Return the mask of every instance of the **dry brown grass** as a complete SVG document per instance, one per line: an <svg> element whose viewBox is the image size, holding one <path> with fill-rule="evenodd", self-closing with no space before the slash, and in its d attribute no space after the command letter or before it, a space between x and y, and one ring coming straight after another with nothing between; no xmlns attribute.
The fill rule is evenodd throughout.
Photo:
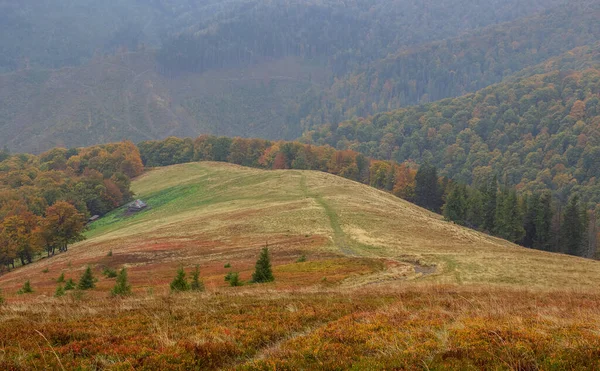
<svg viewBox="0 0 600 371"><path fill-rule="evenodd" d="M443 221L440 217L375 189L324 173L295 171L265 171L215 163L196 163L152 170L132 184L136 193L150 204L152 209L125 219L119 211L105 217L88 232L89 239L71 247L68 252L19 269L0 277L0 285L8 303L0 309L0 366L7 368L59 368L53 349L66 368L101 369L179 369L183 368L298 369L403 369L451 368L468 369L531 369L600 368L595 360L600 359L600 293L596 288L600 278L600 262L526 249ZM229 271L239 272L242 280L249 280L261 246L269 242L276 279L275 283L229 288L223 277ZM76 280L88 264L100 279L97 288L85 293L83 299L71 294L61 299L52 298L60 272ZM190 271L198 263L207 291L201 294L169 295L168 285L180 265ZM103 267L127 267L135 296L126 300L107 299L114 280L99 276ZM35 294L15 295L25 280L31 281ZM295 262L303 254L307 262ZM35 330L45 335L47 342Z"/></svg>

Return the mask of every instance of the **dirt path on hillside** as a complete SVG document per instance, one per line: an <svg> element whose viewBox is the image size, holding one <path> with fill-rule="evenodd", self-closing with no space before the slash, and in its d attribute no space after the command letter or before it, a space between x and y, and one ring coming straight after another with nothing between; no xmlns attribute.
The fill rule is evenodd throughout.
<svg viewBox="0 0 600 371"><path fill-rule="evenodd" d="M300 187L306 197L312 198L323 209L329 220L332 229L334 233L333 236L333 241L336 246L339 247L342 253L347 256L358 256L358 254L350 247L349 238L342 229L339 217L335 211L325 200L322 196L310 193L306 184L306 178L304 174L301 174Z"/></svg>

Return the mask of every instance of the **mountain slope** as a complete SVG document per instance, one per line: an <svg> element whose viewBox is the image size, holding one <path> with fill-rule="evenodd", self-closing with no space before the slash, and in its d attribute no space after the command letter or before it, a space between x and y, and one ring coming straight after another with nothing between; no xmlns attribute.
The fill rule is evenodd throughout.
<svg viewBox="0 0 600 371"><path fill-rule="evenodd" d="M202 74L187 74L169 79L157 72L153 52L136 52L96 58L84 66L57 70L30 70L0 75L0 144L7 145L11 150L41 152L57 146L75 147L117 141L124 138L137 142L150 139L161 139L170 135L191 136L207 133L232 136L238 135L271 138L293 138L302 134L298 127L290 126L300 109L299 103L310 89L319 91L323 80L327 79L327 71L318 64L306 63L294 58L286 58L234 70L216 70Z"/></svg>
<svg viewBox="0 0 600 371"><path fill-rule="evenodd" d="M0 276L0 286L6 302L0 304L0 343L4 344L0 367L6 369L194 369L260 370L275 367L286 369L396 369L500 369L504 368L587 369L598 366L600 299L597 289L600 267L596 261L530 250L445 222L440 217L380 191L332 175L310 171L265 171L218 163L191 163L152 170L134 181L133 188L151 207L128 217L121 208L92 224L87 240L71 247L67 252ZM223 279L227 272L240 272L241 280L248 282L259 251L268 242L275 279L273 283L229 287ZM99 279L94 290L69 292L64 298L52 298L59 274L76 280L88 265ZM189 273L198 265L207 292L169 293L169 284L179 267ZM108 298L114 280L101 276L101 270L126 268L135 295L125 298ZM32 283L33 294L14 295L27 279Z"/></svg>
<svg viewBox="0 0 600 371"><path fill-rule="evenodd" d="M330 174L308 171L265 171L218 163L192 163L153 170L133 182L133 190L150 205L150 210L126 217L122 208L92 224L87 240L72 247L68 253L20 269L0 277L0 285L8 294L29 278L40 294L50 295L55 285L53 277L62 271L75 277L84 266L92 265L97 271L106 266L128 265L133 284L137 289L165 285L179 265L190 266L200 264L208 286L215 288L223 286L224 264L230 262L245 280L249 278L257 251L267 243L272 248L277 288L318 285L323 277L347 287L386 282L397 283L414 279L430 282L499 284L544 288L594 287L600 276L600 265L593 261L521 248L501 240L443 221L440 217L381 191ZM293 263L303 253L310 262L298 265ZM39 275L45 267L52 275ZM98 285L105 288L110 282L103 281Z"/></svg>

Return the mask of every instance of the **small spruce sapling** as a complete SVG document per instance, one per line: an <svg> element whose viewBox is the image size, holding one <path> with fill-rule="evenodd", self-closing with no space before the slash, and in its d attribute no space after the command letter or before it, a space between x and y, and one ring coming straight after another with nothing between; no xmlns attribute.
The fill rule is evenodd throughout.
<svg viewBox="0 0 600 371"><path fill-rule="evenodd" d="M64 296L66 292L65 291L64 287L61 285L59 285L56 290L54 296L58 298Z"/></svg>
<svg viewBox="0 0 600 371"><path fill-rule="evenodd" d="M243 284L239 277L239 273L235 272L231 272L228 274L229 278L228 281L232 287L242 286Z"/></svg>
<svg viewBox="0 0 600 371"><path fill-rule="evenodd" d="M17 294L21 295L22 294L26 294L33 293L33 288L32 290L31 284L29 280L27 280L21 289L17 291Z"/></svg>
<svg viewBox="0 0 600 371"><path fill-rule="evenodd" d="M258 260L256 261L255 271L252 276L252 282L259 283L271 282L275 280L272 271L268 247L264 247L262 250Z"/></svg>
<svg viewBox="0 0 600 371"><path fill-rule="evenodd" d="M197 264L192 274L192 279L190 287L192 291L204 291L205 289L203 281L200 278L199 266Z"/></svg>
<svg viewBox="0 0 600 371"><path fill-rule="evenodd" d="M122 268L117 276L116 283L111 292L111 296L124 296L131 295L131 287L128 282L127 272L125 268Z"/></svg>
<svg viewBox="0 0 600 371"><path fill-rule="evenodd" d="M66 282L64 287L65 291L74 290L76 287L72 278L69 278Z"/></svg>
<svg viewBox="0 0 600 371"><path fill-rule="evenodd" d="M186 291L190 290L190 286L186 278L186 275L184 270L181 266L179 269L175 278L171 283L170 286L172 292L177 292Z"/></svg>
<svg viewBox="0 0 600 371"><path fill-rule="evenodd" d="M56 281L58 283L64 283L65 281L65 277L64 272L62 273L61 274Z"/></svg>
<svg viewBox="0 0 600 371"><path fill-rule="evenodd" d="M224 268L231 268L231 264L230 263L226 263L224 266Z"/></svg>
<svg viewBox="0 0 600 371"><path fill-rule="evenodd" d="M95 281L96 281L93 275L93 273L90 266L88 266L82 275L79 281L77 288L81 290L86 290L95 288Z"/></svg>
<svg viewBox="0 0 600 371"><path fill-rule="evenodd" d="M307 260L306 256L303 254L295 261L298 263L306 262Z"/></svg>
<svg viewBox="0 0 600 371"><path fill-rule="evenodd" d="M116 270L109 268L105 268L102 273L102 274L108 278L113 278L117 277L118 274L117 274Z"/></svg>

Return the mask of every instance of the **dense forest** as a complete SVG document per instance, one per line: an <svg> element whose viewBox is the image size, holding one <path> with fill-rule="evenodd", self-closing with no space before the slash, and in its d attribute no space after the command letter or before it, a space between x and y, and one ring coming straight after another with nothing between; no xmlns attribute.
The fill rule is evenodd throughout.
<svg viewBox="0 0 600 371"><path fill-rule="evenodd" d="M523 192L551 190L554 195L565 202L571 194L577 193L588 202L600 203L600 187L597 182L600 171L600 70L590 68L584 71L566 72L552 72L497 85L467 96L375 115L369 118L352 120L336 125L327 125L305 135L306 140L318 144L329 144L339 149L352 149L373 157L401 162L408 160L420 162L428 159L440 169L442 174L460 182L479 184L481 179L493 174L498 176L502 184L515 187Z"/></svg>
<svg viewBox="0 0 600 371"><path fill-rule="evenodd" d="M112 144L78 149L56 148L38 156L22 154L11 155L5 151L0 152L0 268L14 265L16 260L23 264L31 263L36 256L42 252L52 255L58 250L65 251L69 243L75 242L83 238L81 233L88 218L93 215L101 215L131 200L130 179L141 174L143 167L138 149L130 142Z"/></svg>

